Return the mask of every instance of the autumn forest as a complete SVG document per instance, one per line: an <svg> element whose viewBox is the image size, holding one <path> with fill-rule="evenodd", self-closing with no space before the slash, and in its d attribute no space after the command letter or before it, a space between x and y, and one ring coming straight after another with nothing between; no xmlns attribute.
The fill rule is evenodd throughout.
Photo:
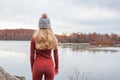
<svg viewBox="0 0 120 80"><path fill-rule="evenodd" d="M120 44L120 35L115 33L107 34L99 34L95 32L87 34L86 33L78 32L77 33L73 33L69 34L69 37L68 35L64 33L60 35L56 34L55 34L57 38L60 43L90 43L92 45L109 45ZM32 36L32 35L35 31L36 30L28 29L3 29L5 30L0 30L0 40L30 40Z"/></svg>

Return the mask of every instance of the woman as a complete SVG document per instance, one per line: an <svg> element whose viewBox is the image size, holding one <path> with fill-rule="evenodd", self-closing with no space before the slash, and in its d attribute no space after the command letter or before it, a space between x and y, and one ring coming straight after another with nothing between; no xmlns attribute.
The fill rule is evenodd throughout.
<svg viewBox="0 0 120 80"><path fill-rule="evenodd" d="M42 16L39 21L39 30L36 31L34 35L33 35L31 39L30 52L30 59L31 65L32 75L32 79L35 80L42 80L44 74L44 79L47 80L54 80L54 75L58 73L58 55L57 40L50 26L50 21L48 17L47 18L47 14L43 13L45 14L42 14ZM54 56L53 60L52 57L51 53L53 49L53 56L54 54L53 58Z"/></svg>

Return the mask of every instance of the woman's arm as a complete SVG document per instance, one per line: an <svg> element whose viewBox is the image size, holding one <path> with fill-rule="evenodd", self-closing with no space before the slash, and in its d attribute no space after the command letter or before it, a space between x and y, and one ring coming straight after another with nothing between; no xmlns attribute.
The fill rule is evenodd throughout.
<svg viewBox="0 0 120 80"><path fill-rule="evenodd" d="M34 57L35 52L34 54L35 51L35 47L34 38L31 38L30 47L30 60L31 66L31 70L33 70Z"/></svg>
<svg viewBox="0 0 120 80"><path fill-rule="evenodd" d="M59 63L58 50L59 49L55 49L54 51L54 55L55 67L55 71L57 75L58 73Z"/></svg>

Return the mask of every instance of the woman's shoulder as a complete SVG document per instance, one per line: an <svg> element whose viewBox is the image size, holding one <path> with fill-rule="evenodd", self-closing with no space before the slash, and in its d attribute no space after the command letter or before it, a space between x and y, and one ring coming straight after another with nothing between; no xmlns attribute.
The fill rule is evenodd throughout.
<svg viewBox="0 0 120 80"><path fill-rule="evenodd" d="M35 37L33 35L31 38L31 41L34 41L35 39Z"/></svg>
<svg viewBox="0 0 120 80"><path fill-rule="evenodd" d="M31 38L31 40L34 40L38 33L38 30L36 30L33 34Z"/></svg>

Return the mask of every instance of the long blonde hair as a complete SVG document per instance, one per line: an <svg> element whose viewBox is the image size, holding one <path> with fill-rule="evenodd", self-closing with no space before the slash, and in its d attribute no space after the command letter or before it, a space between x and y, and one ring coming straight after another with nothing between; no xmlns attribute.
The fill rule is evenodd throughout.
<svg viewBox="0 0 120 80"><path fill-rule="evenodd" d="M57 47L57 42L58 44L57 39L54 34L51 28L40 28L40 29L36 31L34 35L35 43L35 48L39 50L53 49L56 49Z"/></svg>

